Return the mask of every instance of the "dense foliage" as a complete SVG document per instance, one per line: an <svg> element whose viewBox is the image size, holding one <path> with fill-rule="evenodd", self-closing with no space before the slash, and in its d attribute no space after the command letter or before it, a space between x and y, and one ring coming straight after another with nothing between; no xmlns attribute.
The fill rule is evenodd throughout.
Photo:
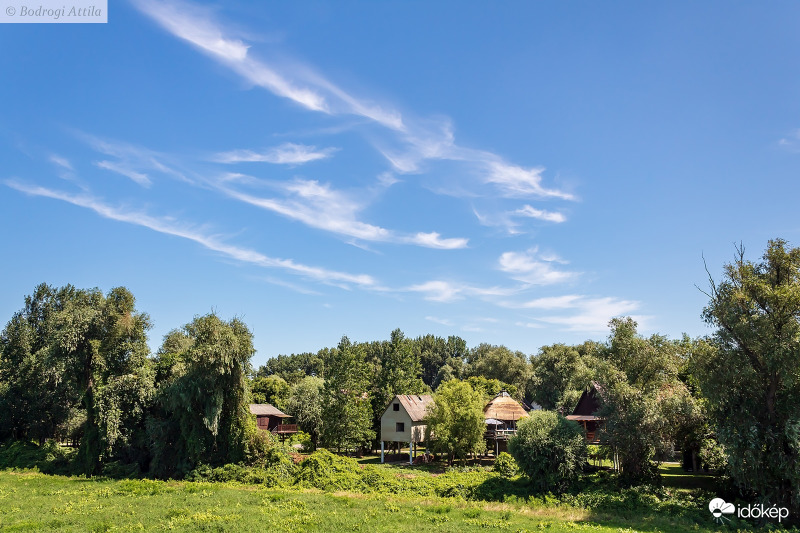
<svg viewBox="0 0 800 533"><path fill-rule="evenodd" d="M57 436L69 438L75 425L81 424L79 456L80 469L87 474L99 473L102 462L116 459L141 460L145 409L153 393L152 374L147 356L146 331L150 326L148 315L136 312L134 296L125 288L114 288L105 296L98 289L82 290L69 286L58 289L42 284L25 301L25 307L13 316L0 338L0 435L7 438L43 440Z"/></svg>
<svg viewBox="0 0 800 533"><path fill-rule="evenodd" d="M743 490L756 492L764 502L785 504L796 510L800 509L800 248L789 249L783 240L770 241L760 263L744 259L744 251L741 247L734 262L725 266L723 280L718 283L711 280L710 301L703 314L708 323L718 328L714 339L718 349L701 354L698 378L716 428L716 437L727 455L730 474Z"/></svg>
<svg viewBox="0 0 800 533"><path fill-rule="evenodd" d="M468 453L479 453L485 450L486 445L484 439L485 425L483 413L484 401L483 395L472 388L469 383L456 380L452 380L440 385L434 396L434 404L430 406L426 418L426 441L431 442L434 450L448 455L451 465L455 458L465 459Z"/></svg>
<svg viewBox="0 0 800 533"><path fill-rule="evenodd" d="M363 348L354 344L346 337L342 337L338 346L332 353L327 368L327 377L323 389L321 421L321 441L325 447L336 447L337 451L348 450L357 450L368 446L376 435L372 428L372 411L368 396L369 380L368 369Z"/></svg>
<svg viewBox="0 0 800 533"><path fill-rule="evenodd" d="M168 354L171 359L180 363L181 370L170 383L159 390L153 416L148 422L148 431L151 437L153 456L152 473L162 476L184 474L200 463L216 465L245 460L250 442L257 440L255 425L249 412L249 393L247 379L250 358L253 354L252 335L246 326L237 318L226 323L213 313L193 320L180 331L171 333L172 337L183 337L183 341L177 344L183 348L181 352Z"/></svg>
<svg viewBox="0 0 800 533"><path fill-rule="evenodd" d="M269 403L292 415L302 431L306 450L322 445L338 452L361 452L378 447L381 414L395 394L433 394L436 402L427 415L427 447L453 461L485 450L483 405L502 388L521 401L541 404L544 409L523 423L510 448L517 460L501 454L495 465L497 476L459 489L438 480L430 495L468 495L493 490L501 476L514 480L516 464L530 477L522 491L562 491L575 481L586 456L581 430L563 420L586 390L594 390L600 405L599 456L614 460L614 480L630 486L658 482L658 463L681 451L687 467L729 474L744 497L800 509L800 250L772 240L759 263L745 260L742 248L720 282L711 281L704 319L718 329L712 338L671 340L661 335L642 336L632 318L612 318L606 342L544 346L532 358L503 346L481 344L470 349L462 338L427 335L409 339L397 328L388 340L354 343L344 336L338 346L309 353L276 356L256 371L251 368L253 337L244 322L205 315L166 335L156 355L148 354L149 317L136 309L134 296L123 287L107 291L38 285L0 334L0 466L28 463L45 471L122 477L147 476L219 480L231 478L268 485L298 484L321 487L328 478L331 490L404 490L405 482L371 466L361 468L323 451L295 467L292 453L267 432L257 430L248 403Z"/></svg>
<svg viewBox="0 0 800 533"><path fill-rule="evenodd" d="M561 492L577 481L587 458L587 448L582 428L577 424L552 411L535 411L519 422L517 434L509 441L509 450L522 472L530 478L533 486L539 491L554 491Z"/></svg>

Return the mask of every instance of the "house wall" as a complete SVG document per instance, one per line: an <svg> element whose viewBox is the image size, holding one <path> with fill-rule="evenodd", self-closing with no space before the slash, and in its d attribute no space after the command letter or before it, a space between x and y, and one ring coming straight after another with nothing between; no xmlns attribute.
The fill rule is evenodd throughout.
<svg viewBox="0 0 800 533"><path fill-rule="evenodd" d="M391 403L381 418L381 440L388 442L412 442L412 422L410 417L401 404L399 411L394 411ZM396 422L404 422L404 432L396 432Z"/></svg>

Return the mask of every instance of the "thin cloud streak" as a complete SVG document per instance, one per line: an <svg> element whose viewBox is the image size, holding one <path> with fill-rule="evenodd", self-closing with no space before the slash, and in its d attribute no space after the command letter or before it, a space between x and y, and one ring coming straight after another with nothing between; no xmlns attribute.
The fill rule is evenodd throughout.
<svg viewBox="0 0 800 533"><path fill-rule="evenodd" d="M78 131L74 134L97 152L118 159L114 162L105 160L93 163L98 167L118 173L131 179L144 187L149 187L152 182L149 175L144 171L153 171L191 184L195 183L183 173L163 163L161 159L166 159L165 155L149 149L122 142L100 138Z"/></svg>
<svg viewBox="0 0 800 533"><path fill-rule="evenodd" d="M427 233L422 232L412 235L404 235L395 231L357 220L356 215L363 209L363 205L342 191L333 189L329 184L322 184L314 180L296 179L288 183L275 185L289 197L284 199L259 197L218 184L218 189L230 197L251 205L272 211L315 228L367 241L409 244L438 249L450 249L465 248L468 244L468 238L441 238L440 234L435 232Z"/></svg>
<svg viewBox="0 0 800 533"><path fill-rule="evenodd" d="M208 55L224 64L246 80L279 96L287 98L310 110L331 114L345 113L367 117L395 131L404 131L402 119L399 113L385 110L380 107L356 98L327 80L298 65L294 75L302 81L290 80L287 73L278 72L275 68L253 57L248 46L240 40L226 35L226 31L214 20L211 11L186 2L165 2L154 0L135 0L135 5L170 33L190 43Z"/></svg>
<svg viewBox="0 0 800 533"><path fill-rule="evenodd" d="M136 171L119 164L108 161L100 161L94 163L98 167L124 176L144 187L151 187L152 182L147 175Z"/></svg>
<svg viewBox="0 0 800 533"><path fill-rule="evenodd" d="M260 152L248 150L235 150L214 155L213 161L223 163L258 162L263 162L275 164L296 165L302 164L331 157L339 149L335 148L326 148L318 151L315 146L310 146L291 143L286 143Z"/></svg>
<svg viewBox="0 0 800 533"><path fill-rule="evenodd" d="M640 305L638 301L622 300L610 297L602 298L589 298L578 301L574 307L578 309L578 313L570 316L551 316L539 317L538 320L553 325L562 326L565 331L596 333L607 332L609 322L613 317L626 316L639 309Z"/></svg>
<svg viewBox="0 0 800 533"><path fill-rule="evenodd" d="M509 274L512 279L533 285L548 285L561 283L569 281L577 277L578 273L555 269L552 265L555 261L548 257L538 254L538 250L534 248L525 252L506 252L501 255L498 261L500 270Z"/></svg>
<svg viewBox="0 0 800 533"><path fill-rule="evenodd" d="M463 299L468 296L479 297L489 297L510 296L519 292L521 288L487 287L480 287L467 284L443 280L432 280L422 283L413 285L401 290L405 292L415 292L423 294L423 298L430 301L445 302L451 302Z"/></svg>
<svg viewBox="0 0 800 533"><path fill-rule="evenodd" d="M6 185L20 192L31 195L61 200L77 206L87 208L106 218L145 227L154 231L187 239L197 243L208 249L242 262L270 268L279 268L327 283L353 284L367 288L377 285L371 276L361 274L349 274L301 264L289 259L272 258L253 250L239 247L222 242L217 236L207 235L190 227L178 225L171 221L154 217L143 213L127 211L112 207L88 195L75 195L38 186L29 186L13 181L5 181Z"/></svg>
<svg viewBox="0 0 800 533"><path fill-rule="evenodd" d="M71 171L73 168L69 160L56 154L51 154L48 159L53 163L63 168Z"/></svg>
<svg viewBox="0 0 800 533"><path fill-rule="evenodd" d="M456 144L451 123L448 119L431 119L411 120L404 118L399 111L385 108L352 95L309 68L298 64L289 73L286 67L282 71L253 57L248 45L239 39L226 35L226 30L215 19L212 11L187 2L165 2L157 0L134 0L136 6L172 35L186 41L229 68L246 80L275 94L289 99L309 110L329 114L348 114L362 116L379 124L396 134L396 139L402 147L376 147L399 173L418 173L424 160L450 160L473 164L472 172L481 183L494 185L505 197L536 197L575 200L572 194L544 187L542 183L543 167L527 168L509 163L498 155L491 152L463 147Z"/></svg>
<svg viewBox="0 0 800 533"><path fill-rule="evenodd" d="M528 217L550 222L561 223L566 222L566 217L561 213L542 210L538 209L526 204L523 208L514 211L513 215Z"/></svg>

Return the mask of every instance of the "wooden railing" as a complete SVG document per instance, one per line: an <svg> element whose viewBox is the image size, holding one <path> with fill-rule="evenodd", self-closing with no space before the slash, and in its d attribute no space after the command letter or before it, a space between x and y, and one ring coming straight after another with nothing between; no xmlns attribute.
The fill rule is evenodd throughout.
<svg viewBox="0 0 800 533"><path fill-rule="evenodd" d="M298 432L298 424L279 424L271 432L279 434L294 433Z"/></svg>
<svg viewBox="0 0 800 533"><path fill-rule="evenodd" d="M499 429L495 430L491 429L486 431L485 438L492 439L507 439L515 435L516 435L517 429Z"/></svg>

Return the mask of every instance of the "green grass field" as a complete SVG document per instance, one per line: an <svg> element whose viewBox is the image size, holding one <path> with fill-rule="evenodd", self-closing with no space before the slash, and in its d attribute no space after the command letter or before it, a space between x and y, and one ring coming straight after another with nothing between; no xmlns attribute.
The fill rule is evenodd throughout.
<svg viewBox="0 0 800 533"><path fill-rule="evenodd" d="M692 522L658 514L621 516L600 514L563 504L538 502L530 503L467 502L459 498L437 498L375 494L331 493L290 488L278 489L221 483L166 482L147 480L104 480L50 476L31 471L0 471L0 531L7 531L241 531L317 532L374 531L410 532L433 531L465 533L475 531L564 531L587 530L601 532L638 531L708 531Z"/></svg>

